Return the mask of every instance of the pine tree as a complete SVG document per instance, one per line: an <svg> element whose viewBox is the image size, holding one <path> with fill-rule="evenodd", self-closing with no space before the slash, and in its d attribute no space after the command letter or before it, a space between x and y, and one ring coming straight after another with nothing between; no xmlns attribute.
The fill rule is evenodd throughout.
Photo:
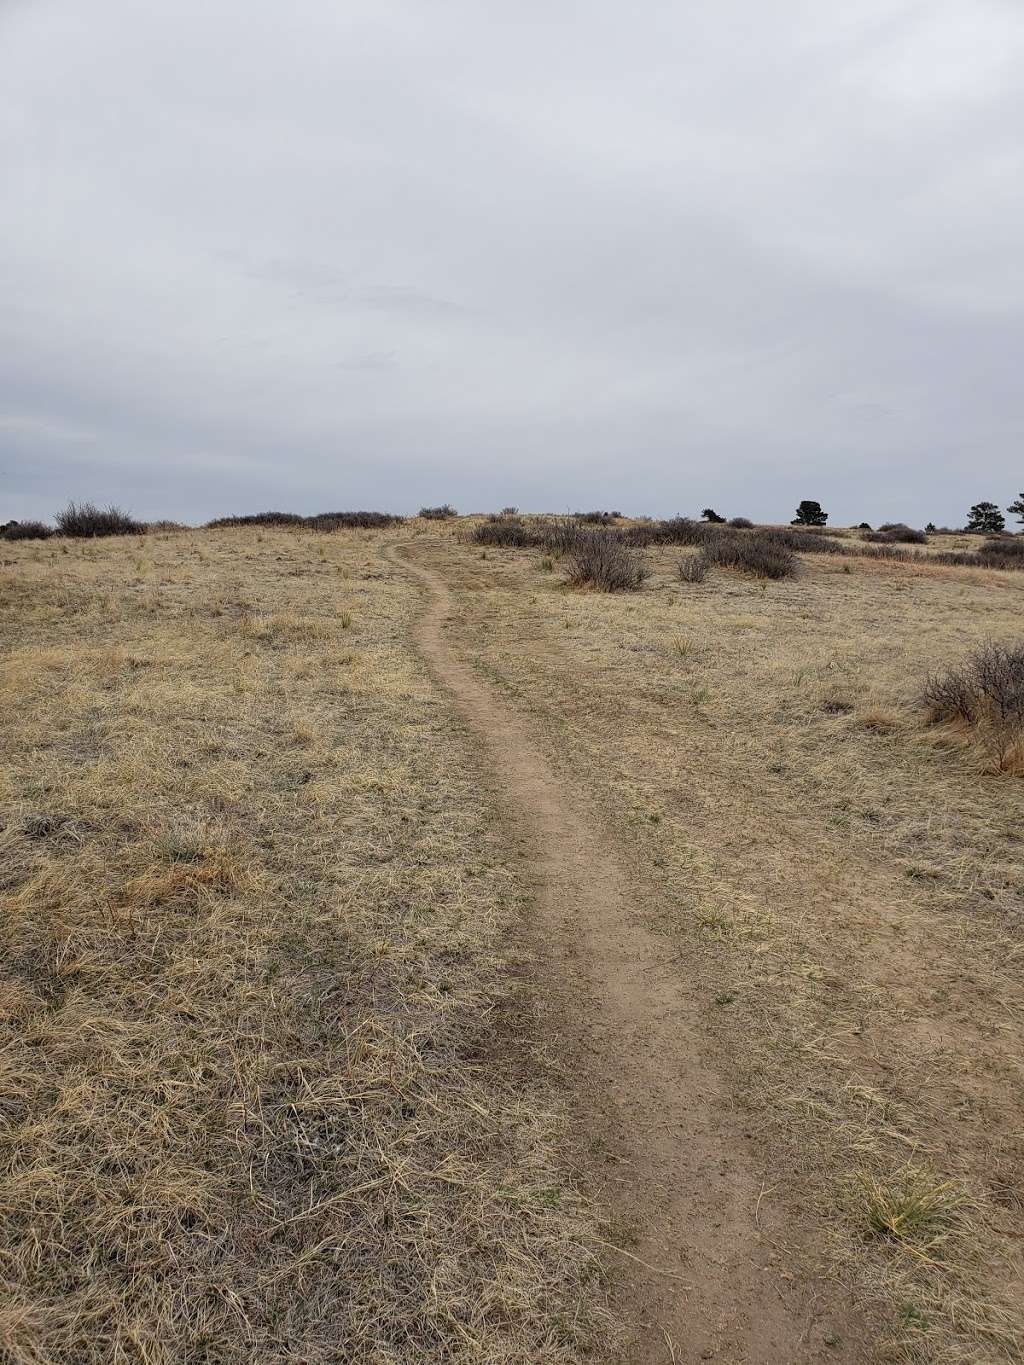
<svg viewBox="0 0 1024 1365"><path fill-rule="evenodd" d="M823 511L819 502L811 500L802 500L798 507L792 524L799 525L824 526L828 519L828 513Z"/></svg>
<svg viewBox="0 0 1024 1365"><path fill-rule="evenodd" d="M1005 527L1005 520L1002 513L996 504L990 501L982 501L972 505L966 530L991 534L1002 531Z"/></svg>

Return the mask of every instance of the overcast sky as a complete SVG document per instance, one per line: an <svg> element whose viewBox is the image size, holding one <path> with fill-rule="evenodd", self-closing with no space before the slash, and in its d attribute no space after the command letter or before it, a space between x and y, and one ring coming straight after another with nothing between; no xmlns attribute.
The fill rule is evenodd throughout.
<svg viewBox="0 0 1024 1365"><path fill-rule="evenodd" d="M1024 488L1024 12L1021 0L586 0L174 0L0 0L0 518L48 515L69 498L122 502L141 516L192 519L256 509L415 508L448 499L461 509L605 507L656 514L719 512L784 520L803 496L819 499L837 523L894 518L962 524L968 503L984 497L1004 504Z"/></svg>

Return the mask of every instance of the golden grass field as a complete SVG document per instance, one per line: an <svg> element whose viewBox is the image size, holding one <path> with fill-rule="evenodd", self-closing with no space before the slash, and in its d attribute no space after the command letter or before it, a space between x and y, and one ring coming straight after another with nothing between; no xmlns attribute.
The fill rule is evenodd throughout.
<svg viewBox="0 0 1024 1365"><path fill-rule="evenodd" d="M604 1208L592 1116L574 1089L572 1058L550 1059L536 1024L544 940L530 929L531 895L496 799L503 782L416 651L422 587L394 552L398 546L445 582L455 608L446 627L450 646L530 730L565 789L638 872L637 897L694 1004L722 1118L754 1132L761 1187L750 1226L775 1228L764 1275L812 1283L861 1323L857 1340L829 1339L814 1360L1021 1361L1024 1338L1024 779L989 767L965 735L929 724L918 699L926 675L984 641L1024 637L1024 573L806 556L797 579L765 583L717 568L702 585L678 581L679 548L648 552L653 574L638 594L570 591L556 562L534 550L480 550L460 522L334 533L243 529L0 545L0 896L5 952L0 969L0 1360L9 1362L350 1361L558 1362L630 1359L630 1230ZM691 1359L666 1336L664 1361Z"/></svg>

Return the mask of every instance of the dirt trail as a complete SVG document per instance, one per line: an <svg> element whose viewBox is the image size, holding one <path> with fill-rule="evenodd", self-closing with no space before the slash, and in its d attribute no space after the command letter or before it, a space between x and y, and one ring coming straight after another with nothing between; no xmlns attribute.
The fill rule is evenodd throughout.
<svg viewBox="0 0 1024 1365"><path fill-rule="evenodd" d="M427 586L425 607L416 627L417 644L436 679L449 691L503 783L495 794L534 894L533 933L544 1022L551 1044L574 1077L574 1117L588 1135L593 1155L587 1182L617 1231L627 1230L636 1237L606 1252L620 1283L631 1334L620 1359L631 1362L711 1360L745 1365L869 1359L815 1285L787 1263L785 1245L806 1234L774 1206L757 1161L757 1134L745 1131L724 1100L698 1017L698 997L687 981L688 965L643 923L651 896L611 837L560 782L524 724L452 650L444 635L452 603L444 580L407 545L386 552Z"/></svg>

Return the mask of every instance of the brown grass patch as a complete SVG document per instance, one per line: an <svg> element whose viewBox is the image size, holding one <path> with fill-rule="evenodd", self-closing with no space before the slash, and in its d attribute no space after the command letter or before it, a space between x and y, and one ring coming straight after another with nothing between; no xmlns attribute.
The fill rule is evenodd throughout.
<svg viewBox="0 0 1024 1365"><path fill-rule="evenodd" d="M773 1206L783 1211L771 1243L792 1273L819 1276L824 1303L851 1304L874 1331L879 1357L959 1364L1019 1360L1024 1321L1019 1285L1024 1216L1024 1060L1024 892L1024 790L1018 782L979 775L966 730L922 729L918 694L922 676L989 638L1014 638L1024 609L1024 580L979 569L829 556L803 557L800 580L762 584L720 573L709 593L678 582L678 552L652 547L650 588L638 597L564 596L540 591L514 556L486 569L457 546L435 562L454 585L459 645L541 730L573 789L588 793L635 858L637 885L650 884L651 924L670 939L684 983L709 1004L701 1046L721 1063L721 1103L747 1116ZM786 1238L789 1218L820 1233L802 1246ZM700 650L671 648L678 639L700 641ZM957 762L936 745L957 744Z"/></svg>
<svg viewBox="0 0 1024 1365"><path fill-rule="evenodd" d="M558 1105L539 1079L526 1038L515 1056L497 1029L517 990L516 885L478 799L472 761L444 700L410 652L407 621L417 602L379 555L380 533L340 531L322 545L307 534L269 529L251 537L225 530L153 538L127 580L123 543L17 543L0 585L0 810L0 1039L0 1357L17 1365L98 1365L113 1361L577 1361L604 1330L586 1212L562 1163ZM359 651L334 649L355 617ZM337 610L338 576L352 606Z"/></svg>

